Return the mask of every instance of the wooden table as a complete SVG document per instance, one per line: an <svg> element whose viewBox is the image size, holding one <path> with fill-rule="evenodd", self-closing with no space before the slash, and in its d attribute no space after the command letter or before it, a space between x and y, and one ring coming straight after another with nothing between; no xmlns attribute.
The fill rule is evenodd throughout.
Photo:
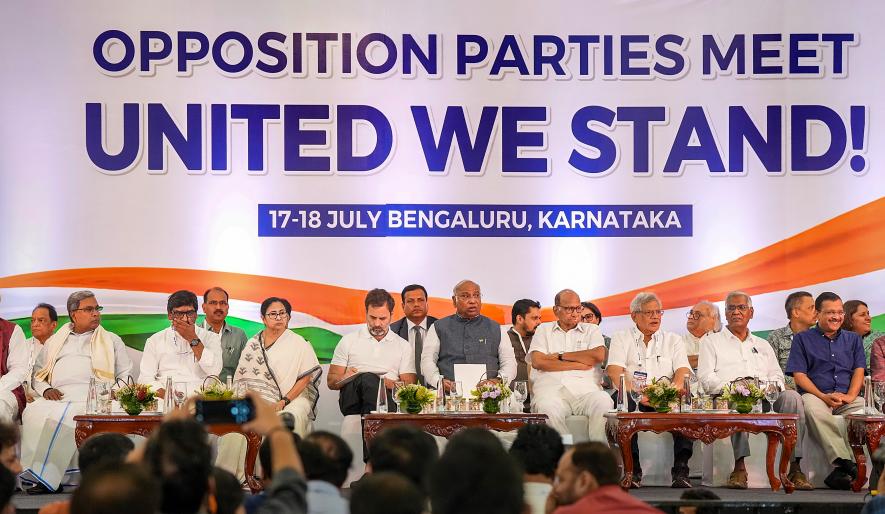
<svg viewBox="0 0 885 514"><path fill-rule="evenodd" d="M697 412L686 413L622 412L606 413L607 422L607 434L612 447L616 444L620 447L624 465L624 475L621 486L627 488L632 480L634 463L630 446L631 439L638 431L665 432L676 432L692 440L699 440L707 444L739 432L764 433L768 440L766 467L771 489L776 492L782 484L786 493L792 493L794 489L792 482L787 478L787 468L797 440L797 414L760 413L752 414ZM782 449L778 475L774 471L774 461L778 442L782 444Z"/></svg>
<svg viewBox="0 0 885 514"><path fill-rule="evenodd" d="M89 436L94 434L111 432L112 433L131 434L147 437L159 426L164 417L157 415L145 415L131 416L123 414L119 415L91 415L80 415L73 417L76 423L75 434L75 441L78 449ZM205 426L209 433L220 436L231 433L237 433L243 435L247 441L247 450L244 465L247 485L253 493L262 491L262 483L254 477L255 464L262 438L256 433L243 431L241 426L237 424L212 424Z"/></svg>
<svg viewBox="0 0 885 514"><path fill-rule="evenodd" d="M366 447L370 447L372 439L384 428L393 425L404 424L413 425L424 431L437 436L448 438L460 430L474 427L500 431L510 431L515 430L526 424L545 424L547 419L546 414L530 413L510 413L488 414L477 412L468 413L412 414L399 413L377 414L368 414L363 416L363 436Z"/></svg>
<svg viewBox="0 0 885 514"><path fill-rule="evenodd" d="M864 450L865 444L871 457L878 448L881 439L885 433L885 415L848 414L844 416L847 424L849 442L857 464L858 470L857 477L852 485L852 491L860 492L866 481L866 460Z"/></svg>

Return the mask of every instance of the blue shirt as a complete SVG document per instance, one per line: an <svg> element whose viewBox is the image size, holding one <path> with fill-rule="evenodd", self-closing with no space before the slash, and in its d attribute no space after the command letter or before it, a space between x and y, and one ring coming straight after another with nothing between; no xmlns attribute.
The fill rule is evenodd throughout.
<svg viewBox="0 0 885 514"><path fill-rule="evenodd" d="M324 481L316 480L309 480L307 487L307 494L308 514L349 514L349 503L346 499L342 497L338 488L332 484Z"/></svg>
<svg viewBox="0 0 885 514"><path fill-rule="evenodd" d="M827 394L835 392L847 393L855 370L867 368L862 339L856 333L839 329L831 340L816 325L808 330L794 335L792 345L786 366L786 374L792 376L796 373L805 373L820 391ZM807 392L798 387L800 394Z"/></svg>

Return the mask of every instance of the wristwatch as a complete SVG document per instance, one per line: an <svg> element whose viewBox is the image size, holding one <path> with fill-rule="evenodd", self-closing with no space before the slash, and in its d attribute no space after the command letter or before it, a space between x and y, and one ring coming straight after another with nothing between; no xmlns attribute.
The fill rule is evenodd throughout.
<svg viewBox="0 0 885 514"><path fill-rule="evenodd" d="M191 347L195 347L199 345L201 342L199 338L193 338L189 343Z"/></svg>
<svg viewBox="0 0 885 514"><path fill-rule="evenodd" d="M563 361L564 360L563 358L564 352L559 352L558 355L558 359L559 361Z"/></svg>
<svg viewBox="0 0 885 514"><path fill-rule="evenodd" d="M284 395L281 399L284 403L284 407L286 405L288 405L292 402L291 401L288 397Z"/></svg>

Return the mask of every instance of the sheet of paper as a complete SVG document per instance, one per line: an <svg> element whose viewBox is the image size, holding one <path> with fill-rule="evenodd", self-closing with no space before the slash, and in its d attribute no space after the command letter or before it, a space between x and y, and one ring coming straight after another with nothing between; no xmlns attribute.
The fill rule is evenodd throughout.
<svg viewBox="0 0 885 514"><path fill-rule="evenodd" d="M487 378L486 374L487 368L485 364L455 364L454 367L455 382L461 382L465 396L469 395L469 391L473 390L478 382Z"/></svg>

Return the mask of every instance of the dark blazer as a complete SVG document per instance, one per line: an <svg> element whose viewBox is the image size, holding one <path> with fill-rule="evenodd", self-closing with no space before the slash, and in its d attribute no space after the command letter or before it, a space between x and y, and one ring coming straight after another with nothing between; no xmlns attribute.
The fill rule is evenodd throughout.
<svg viewBox="0 0 885 514"><path fill-rule="evenodd" d="M408 342L409 339L407 318L404 317L390 324L389 330L397 334ZM427 318L427 329L429 330L430 326L438 319L428 315Z"/></svg>

